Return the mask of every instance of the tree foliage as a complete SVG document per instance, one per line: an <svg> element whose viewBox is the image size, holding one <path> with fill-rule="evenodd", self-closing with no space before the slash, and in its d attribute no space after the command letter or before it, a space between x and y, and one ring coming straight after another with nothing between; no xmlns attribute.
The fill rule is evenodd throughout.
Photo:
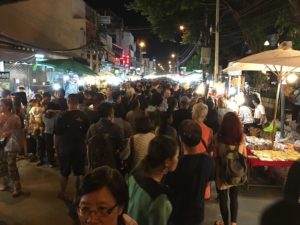
<svg viewBox="0 0 300 225"><path fill-rule="evenodd" d="M199 65L200 59L200 57L198 53L195 53L186 64L187 70L188 71L199 70L200 68L200 63Z"/></svg>
<svg viewBox="0 0 300 225"><path fill-rule="evenodd" d="M221 63L225 64L229 60L233 60L241 57L248 53L255 53L263 50L263 44L269 34L277 34L278 41L288 39L294 42L294 48L300 48L299 30L295 21L292 16L290 4L291 0L287 1L283 0L221 0L220 15L220 55ZM209 33L209 27L215 23L215 0L134 0L129 8L145 16L151 24L154 33L158 35L161 40L166 40L175 41L175 38L178 33L178 28L179 24L184 24L187 28L182 37L182 43L199 43L203 46L214 46L214 35Z"/></svg>

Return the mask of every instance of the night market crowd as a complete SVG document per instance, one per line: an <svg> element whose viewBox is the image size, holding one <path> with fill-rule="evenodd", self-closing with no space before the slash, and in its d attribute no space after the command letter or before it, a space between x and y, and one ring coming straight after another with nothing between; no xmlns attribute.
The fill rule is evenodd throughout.
<svg viewBox="0 0 300 225"><path fill-rule="evenodd" d="M215 182L222 219L214 224L236 225L238 216L238 195L240 186L246 182L246 173L236 177L225 177L223 164L228 152L233 152L244 161L246 156L245 135L253 127L262 129L267 123L265 110L258 97L251 98L255 107L254 116L248 101L236 111L228 109L225 97L212 94L207 98L196 94L192 89L185 89L167 80L145 81L127 82L117 89L109 87L101 91L94 87L86 89L80 87L78 93L69 95L65 99L65 90L56 90L53 97L49 92L37 93L32 97L27 99L24 86L20 86L18 92L13 93L3 89L0 104L0 163L1 191L9 190L14 197L21 195L22 191L17 165L17 159L24 157L38 166L47 165L52 168L58 168L61 176L58 198L65 201L72 201L75 213L80 224L101 224L110 225L129 224L152 225L199 225L203 223L205 215L204 210L205 201L211 198L212 182ZM278 224L295 224L300 222L297 203L299 199L300 161L294 164L289 175L285 195L285 199L266 210L261 218L261 225ZM66 193L69 177L72 172L76 178L75 194L72 198ZM280 210L281 214L280 220L277 215Z"/></svg>

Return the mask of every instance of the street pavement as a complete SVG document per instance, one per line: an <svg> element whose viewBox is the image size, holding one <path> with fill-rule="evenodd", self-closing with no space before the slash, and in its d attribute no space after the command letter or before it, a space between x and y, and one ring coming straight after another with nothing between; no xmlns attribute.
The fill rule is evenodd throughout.
<svg viewBox="0 0 300 225"><path fill-rule="evenodd" d="M69 215L69 210L66 204L57 198L59 187L59 173L57 168L50 168L46 166L36 167L35 163L31 163L26 160L19 160L18 165L24 194L17 198L13 198L9 192L0 192L0 225L74 225L73 221ZM259 218L263 210L269 205L273 203L280 198L282 194L282 190L277 188L263 188L251 187L250 190L241 190L239 197L239 212L238 225L259 225ZM211 200L206 202L205 219L204 225L212 225L216 219L221 219L221 217L216 199L216 193L213 192ZM73 191L74 179L70 179L68 193L72 196Z"/></svg>

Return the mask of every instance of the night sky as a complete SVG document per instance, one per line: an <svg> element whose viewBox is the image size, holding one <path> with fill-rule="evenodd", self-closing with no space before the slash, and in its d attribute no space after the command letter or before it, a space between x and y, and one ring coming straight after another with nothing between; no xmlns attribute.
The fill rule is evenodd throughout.
<svg viewBox="0 0 300 225"><path fill-rule="evenodd" d="M146 18L132 11L128 11L125 5L133 1L131 0L100 0L102 1L96 0L85 0L88 4L96 10L101 8L102 9L108 8L115 12L118 16L124 19L124 23L132 33L136 40L145 40L147 46L146 49L147 54L146 57L158 59L156 60L165 64L170 59L170 55L172 52L179 51L184 48L178 44L169 42L161 42L156 35L152 34L151 27ZM143 30L131 30L135 28L147 28Z"/></svg>

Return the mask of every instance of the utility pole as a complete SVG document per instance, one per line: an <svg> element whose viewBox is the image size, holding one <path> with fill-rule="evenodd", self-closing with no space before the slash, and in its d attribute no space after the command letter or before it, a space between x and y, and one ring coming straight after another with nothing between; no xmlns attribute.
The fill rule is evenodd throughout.
<svg viewBox="0 0 300 225"><path fill-rule="evenodd" d="M219 23L220 5L220 0L216 0L216 13L215 30L215 54L214 71L214 83L217 83L218 79L219 69Z"/></svg>
<svg viewBox="0 0 300 225"><path fill-rule="evenodd" d="M179 73L179 57L177 52L176 57L176 73Z"/></svg>

